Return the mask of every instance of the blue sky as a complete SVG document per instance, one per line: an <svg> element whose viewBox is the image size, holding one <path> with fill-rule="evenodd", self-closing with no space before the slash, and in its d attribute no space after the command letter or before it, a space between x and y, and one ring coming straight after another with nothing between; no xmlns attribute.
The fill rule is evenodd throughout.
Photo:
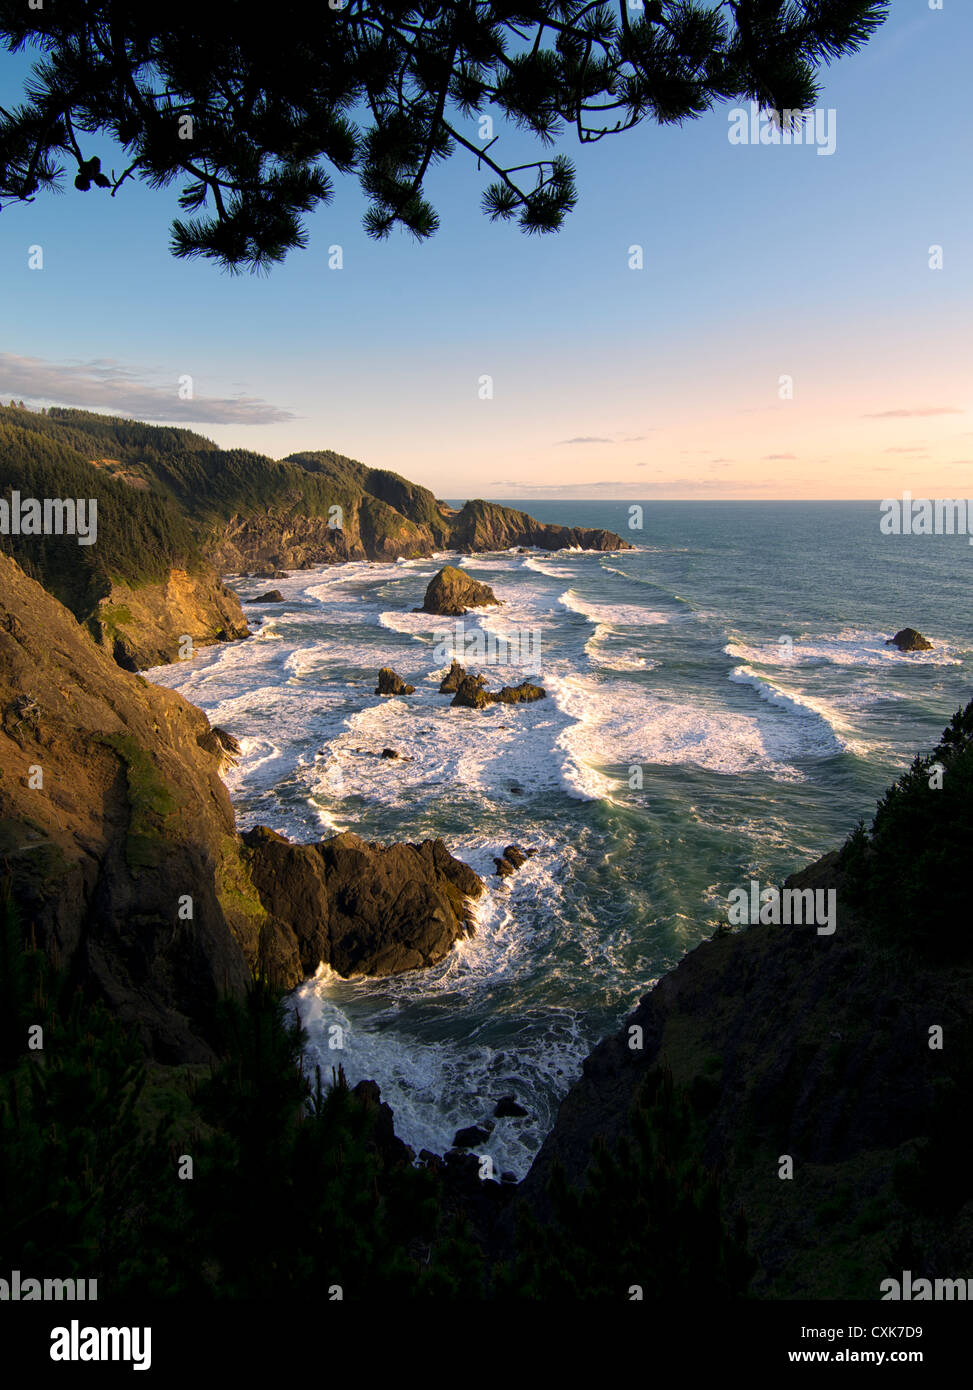
<svg viewBox="0 0 973 1390"><path fill-rule="evenodd" d="M513 225L489 224L478 208L486 177L461 150L427 184L443 227L422 246L401 233L376 245L360 230L363 203L354 179L337 180L334 202L310 218L310 244L264 278L227 276L207 262L176 262L167 249L178 189L155 192L129 181L118 194L67 192L0 213L4 292L0 316L0 395L189 423L219 442L281 456L300 448L331 448L421 481L443 496L842 497L968 495L973 474L973 404L970 388L972 117L967 96L973 20L970 0L893 0L891 18L864 51L826 70L820 106L834 109L835 149L730 145L727 106L676 129L648 126L585 148L563 141L578 167L579 205L556 237L526 238ZM0 55L0 101L15 102L25 60ZM192 375L195 401L178 401L177 381ZM31 245L43 246L43 270L27 268ZM943 269L929 269L929 247L943 247ZM332 245L342 246L343 269L327 268ZM628 266L632 245L643 247L643 270ZM793 399L780 399L780 377L793 378ZM489 375L493 399L480 399L478 383Z"/></svg>

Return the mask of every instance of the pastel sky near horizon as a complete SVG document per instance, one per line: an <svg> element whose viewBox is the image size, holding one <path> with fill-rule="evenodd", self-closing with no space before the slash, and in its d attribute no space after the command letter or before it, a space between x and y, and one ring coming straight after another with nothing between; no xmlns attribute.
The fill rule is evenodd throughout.
<svg viewBox="0 0 973 1390"><path fill-rule="evenodd" d="M309 218L310 243L265 277L225 275L207 261L176 261L167 249L178 189L153 191L129 181L118 194L66 192L0 213L4 293L0 313L0 398L74 406L194 427L220 443L281 457L300 449L330 448L421 482L443 497L842 498L973 495L973 400L970 365L973 116L967 94L973 23L971 0L893 0L890 19L863 51L825 69L820 106L831 109L835 148L730 144L730 103L681 128L650 125L581 149L569 134L561 147L577 161L579 204L557 236L527 238L512 224L490 224L478 206L486 178L460 150L426 184L443 226L421 246L402 233L375 244L361 231L362 198L354 179L337 179L334 202ZM27 65L22 55L0 54L0 103L15 104ZM182 376L193 377L194 400L177 398ZM43 270L27 266L32 245L43 247ZM482 377L493 378L493 399L480 399ZM343 268L328 268L334 245L342 247ZM642 247L643 269L630 268L633 246ZM793 399L780 399L783 377L793 380ZM942 269L930 268L933 247L942 247ZM92 145L107 165L120 165L103 146Z"/></svg>

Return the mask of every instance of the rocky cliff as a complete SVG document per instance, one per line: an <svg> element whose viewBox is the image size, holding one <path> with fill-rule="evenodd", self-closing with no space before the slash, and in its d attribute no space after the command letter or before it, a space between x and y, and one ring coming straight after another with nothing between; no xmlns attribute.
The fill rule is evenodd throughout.
<svg viewBox="0 0 973 1390"><path fill-rule="evenodd" d="M215 570L204 566L192 573L175 568L160 582L135 586L121 581L112 582L108 594L100 599L87 625L95 641L112 655L118 664L129 670L144 669L190 656L195 648L251 635L237 596L223 584Z"/></svg>
<svg viewBox="0 0 973 1390"><path fill-rule="evenodd" d="M258 955L260 929L266 915L245 871L228 795L218 774L219 758L203 746L211 729L205 716L179 696L124 671L96 645L71 614L5 556L0 556L0 851L11 876L26 928L129 1021L137 1023L156 1055L173 1061L205 1058L209 1019L220 994L242 992Z"/></svg>
<svg viewBox="0 0 973 1390"><path fill-rule="evenodd" d="M757 1268L751 1291L761 1297L878 1298L880 1281L904 1268L960 1275L973 1257L973 1206L968 1187L949 1155L950 1118L971 1099L971 965L937 965L884 949L843 904L837 853L788 880L793 888L836 888L840 922L833 937L817 935L815 927L758 925L705 942L690 953L646 995L618 1032L594 1048L520 1190L518 1199L543 1218L550 1212L547 1186L556 1162L573 1182L585 1185L592 1141L601 1136L613 1147L627 1128L629 1109L643 1080L657 1068L669 1069L676 1087L690 1099L695 1119L689 1147L721 1178L726 1212L745 1215ZM781 1176L787 1157L793 1161L793 1177ZM937 1049L934 1027L949 1041Z"/></svg>
<svg viewBox="0 0 973 1390"><path fill-rule="evenodd" d="M534 547L546 550L573 548L608 551L633 548L615 533L599 529L569 527L539 522L526 513L482 500L468 501L450 522L450 543L453 548L474 552L500 550L518 547Z"/></svg>
<svg viewBox="0 0 973 1390"><path fill-rule="evenodd" d="M386 561L427 556L444 549L487 551L514 547L620 549L628 545L611 531L546 525L522 512L480 500L469 502L458 512L420 486L388 470L373 469L331 451L310 451L275 460L242 450L223 450L194 433L55 407L45 414L14 407L0 407L0 435L5 483L25 497L91 499L97 504L97 540L79 547L72 535L0 536L0 546L84 622L89 622L94 638L129 668L175 660L188 635L196 646L247 634L237 598L222 585L219 575L246 573L272 577L281 571L352 560Z"/></svg>
<svg viewBox="0 0 973 1390"><path fill-rule="evenodd" d="M242 842L219 770L233 742L212 729L205 715L177 694L120 668L68 611L8 557L0 554L0 860L10 877L26 931L128 1022L136 1024L153 1055L166 1061L199 1061L209 1057L215 1004L223 994L240 995L256 969L293 987L324 961L347 973L389 973L438 960L472 925L466 898L483 891L478 877L449 855L442 842L383 848L346 836L311 847L291 846L266 831L262 843Z"/></svg>

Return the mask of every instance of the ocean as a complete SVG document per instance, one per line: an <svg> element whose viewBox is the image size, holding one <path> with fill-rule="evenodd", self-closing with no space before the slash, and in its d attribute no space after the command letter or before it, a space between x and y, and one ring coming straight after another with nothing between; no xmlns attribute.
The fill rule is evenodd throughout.
<svg viewBox="0 0 973 1390"><path fill-rule="evenodd" d="M272 582L286 602L245 608L258 630L251 640L203 649L194 659L148 672L150 679L177 689L241 741L243 760L226 778L242 829L261 823L303 842L351 829L371 840L443 838L451 852L488 879L474 935L431 970L384 979L342 980L325 968L290 996L309 1033L307 1060L327 1077L340 1061L350 1082L372 1077L394 1110L397 1133L415 1148L445 1152L457 1128L490 1119L499 1096L513 1093L529 1115L498 1121L486 1145L496 1170L525 1174L586 1054L682 956L726 919L727 893L754 878L771 885L838 844L918 751L932 747L951 714L973 695L973 629L966 579L973 555L966 536L882 536L877 502L646 502L642 530L628 530L630 501L513 502L541 520L616 530L637 547L623 552L505 553L321 567ZM415 613L430 578L448 560L490 585L505 605L463 619L466 631L534 637L547 699L528 705L454 710L438 690L447 620ZM493 859L511 841L538 852L510 879L495 877ZM929 653L902 655L884 641L903 626L917 627L936 645ZM417 689L410 698L375 697L377 671L388 664ZM492 684L518 684L525 670L483 664ZM229 578L241 598L263 592L269 581ZM395 762L375 756L386 746L403 755Z"/></svg>

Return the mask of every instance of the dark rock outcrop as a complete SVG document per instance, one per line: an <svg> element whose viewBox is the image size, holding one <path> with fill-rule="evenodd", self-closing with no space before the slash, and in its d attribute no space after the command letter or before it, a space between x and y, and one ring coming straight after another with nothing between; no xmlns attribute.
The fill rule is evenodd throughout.
<svg viewBox="0 0 973 1390"><path fill-rule="evenodd" d="M491 605L499 606L501 601L497 599L489 586L473 579L462 570L452 566L445 566L433 578L427 587L420 612L449 616L463 616L473 608Z"/></svg>
<svg viewBox="0 0 973 1390"><path fill-rule="evenodd" d="M468 674L461 678L450 707L482 708L491 702L488 693L485 688L487 680L481 674Z"/></svg>
<svg viewBox="0 0 973 1390"><path fill-rule="evenodd" d="M513 1095L507 1095L500 1098L493 1112L495 1118L522 1118L528 1115L527 1109L518 1103Z"/></svg>
<svg viewBox="0 0 973 1390"><path fill-rule="evenodd" d="M578 547L590 550L616 550L633 548L615 533L597 529L568 527L539 522L524 512L479 499L467 502L451 521L450 541L453 548L474 552L507 550L521 547L553 550Z"/></svg>
<svg viewBox="0 0 973 1390"><path fill-rule="evenodd" d="M464 667L453 658L448 672L441 682L439 689L439 694L456 693L467 673Z"/></svg>
<svg viewBox="0 0 973 1390"><path fill-rule="evenodd" d="M247 600L250 604L279 603L285 602L283 596L279 590L271 590Z"/></svg>
<svg viewBox="0 0 973 1390"><path fill-rule="evenodd" d="M460 682L452 702L450 707L483 708L490 704L515 704L525 702L532 702L546 697L546 691L541 687L533 684L525 679L521 684L515 687L504 686L500 691L491 692L485 689L486 681L482 675L467 675Z"/></svg>
<svg viewBox="0 0 973 1390"><path fill-rule="evenodd" d="M453 1140L453 1146L458 1149L467 1148L474 1148L488 1141L490 1136L490 1130L484 1126L473 1125L457 1130Z"/></svg>
<svg viewBox="0 0 973 1390"><path fill-rule="evenodd" d="M541 687L536 685L525 679L517 686L513 687L505 686L499 691L489 696L490 702L504 704L512 704L532 702L546 697L546 691Z"/></svg>
<svg viewBox="0 0 973 1390"><path fill-rule="evenodd" d="M238 763L242 753L241 747L237 739L219 726L213 726L205 733L196 738L199 745L218 759L221 773L224 769L233 767Z"/></svg>
<svg viewBox="0 0 973 1390"><path fill-rule="evenodd" d="M401 756L398 751L391 748L382 748L380 755L381 759L394 760L398 760Z"/></svg>
<svg viewBox="0 0 973 1390"><path fill-rule="evenodd" d="M933 644L914 628L908 627L899 631L891 638L887 640L886 645L894 645L900 652L924 651L933 649Z"/></svg>
<svg viewBox="0 0 973 1390"><path fill-rule="evenodd" d="M441 840L385 845L365 841L351 831L315 844L296 845L263 826L244 834L252 880L271 919L272 948L265 952L282 984L292 985L312 974L323 961L342 975L388 975L437 963L460 938L472 934L474 921L469 900L483 893L484 883L469 867L452 857Z"/></svg>
<svg viewBox="0 0 973 1390"><path fill-rule="evenodd" d="M415 692L415 687L404 682L392 668L385 667L379 671L378 682L374 692L377 695L410 695Z"/></svg>
<svg viewBox="0 0 973 1390"><path fill-rule="evenodd" d="M525 863L529 857L535 854L537 850L531 849L524 850L519 845L509 845L504 850L502 856L495 857L496 874L501 877L507 877L511 875Z"/></svg>
<svg viewBox="0 0 973 1390"><path fill-rule="evenodd" d="M374 1080L361 1080L352 1089L352 1094L365 1105L366 1110L374 1112L370 1141L386 1166L394 1166L403 1163L411 1163L415 1157L414 1150L397 1137L394 1128L394 1116L390 1105L381 1101L381 1090Z"/></svg>

